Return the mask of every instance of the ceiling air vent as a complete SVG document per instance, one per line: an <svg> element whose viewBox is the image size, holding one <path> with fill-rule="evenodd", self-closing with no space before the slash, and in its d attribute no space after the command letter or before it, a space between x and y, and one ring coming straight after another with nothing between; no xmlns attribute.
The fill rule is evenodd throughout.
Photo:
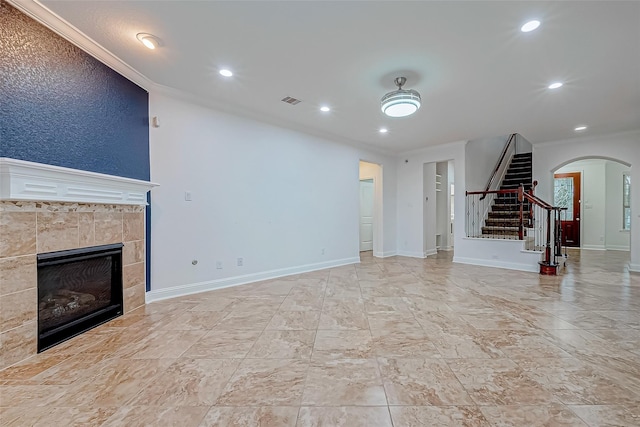
<svg viewBox="0 0 640 427"><path fill-rule="evenodd" d="M293 105L296 105L301 102L301 101L295 98L287 96L280 101Z"/></svg>

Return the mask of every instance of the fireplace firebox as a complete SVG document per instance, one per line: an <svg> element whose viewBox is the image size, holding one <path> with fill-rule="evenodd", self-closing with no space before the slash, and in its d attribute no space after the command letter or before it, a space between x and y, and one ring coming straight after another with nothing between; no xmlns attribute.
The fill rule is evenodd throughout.
<svg viewBox="0 0 640 427"><path fill-rule="evenodd" d="M122 243L112 244L40 254L37 257L38 280L38 353L58 344L123 314Z"/></svg>

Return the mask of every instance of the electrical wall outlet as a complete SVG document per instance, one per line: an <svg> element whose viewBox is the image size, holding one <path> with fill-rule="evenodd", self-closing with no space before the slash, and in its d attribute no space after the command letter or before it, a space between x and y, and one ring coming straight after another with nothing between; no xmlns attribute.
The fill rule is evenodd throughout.
<svg viewBox="0 0 640 427"><path fill-rule="evenodd" d="M221 261L217 261L216 264L216 269L222 269L223 267L223 265Z"/></svg>
<svg viewBox="0 0 640 427"><path fill-rule="evenodd" d="M237 258L237 266L243 266L243 259L244 258L241 257Z"/></svg>

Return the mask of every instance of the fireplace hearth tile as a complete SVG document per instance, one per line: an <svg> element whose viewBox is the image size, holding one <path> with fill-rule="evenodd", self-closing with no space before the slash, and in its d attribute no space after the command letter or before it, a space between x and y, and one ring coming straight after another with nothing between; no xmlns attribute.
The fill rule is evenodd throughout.
<svg viewBox="0 0 640 427"><path fill-rule="evenodd" d="M123 241L131 241L142 240L145 238L145 234L144 213L140 212L131 213L125 212L123 215Z"/></svg>
<svg viewBox="0 0 640 427"><path fill-rule="evenodd" d="M37 321L33 321L22 325L16 328L7 331L0 334L0 341L2 344L2 351L0 355L0 369L14 364L36 354L37 346Z"/></svg>
<svg viewBox="0 0 640 427"><path fill-rule="evenodd" d="M7 238L0 239L0 258L9 257L32 254L36 253L36 212L24 212L0 211L0 236L11 236Z"/></svg>
<svg viewBox="0 0 640 427"><path fill-rule="evenodd" d="M9 380L13 381L28 380L33 379L38 382L37 376L42 373L57 365L61 362L67 360L67 357L63 355L47 355L41 354L32 357L0 372L0 382Z"/></svg>
<svg viewBox="0 0 640 427"><path fill-rule="evenodd" d="M124 313L128 313L137 308L145 305L145 289L144 285L133 286L123 290L124 308Z"/></svg>
<svg viewBox="0 0 640 427"><path fill-rule="evenodd" d="M4 295L29 289L34 288L37 278L37 262L35 254L25 256L6 258L0 258L0 295Z"/></svg>
<svg viewBox="0 0 640 427"><path fill-rule="evenodd" d="M132 241L126 242L125 240L123 251L123 265L125 266L145 261L145 240L139 240L137 241Z"/></svg>
<svg viewBox="0 0 640 427"><path fill-rule="evenodd" d="M51 348L46 350L40 354L59 355L65 355L69 356L74 355L92 352L93 349L102 345L108 340L109 336L98 335L94 334L97 328L74 337Z"/></svg>
<svg viewBox="0 0 640 427"><path fill-rule="evenodd" d="M38 336L37 322L33 310L37 312L39 303L37 296L32 299L32 309L22 305L29 293L38 288L37 255L60 250L86 248L97 246L99 241L112 241L126 244L122 257L122 266L141 264L131 269L127 290L123 287L124 313L145 306L145 206L98 203L0 200L0 266L0 303L3 308L0 314L0 334L2 349L0 353L0 370L36 355ZM98 344L103 338L90 335L85 338L76 337L47 350L42 354L72 355ZM127 220L125 237L125 215Z"/></svg>
<svg viewBox="0 0 640 427"><path fill-rule="evenodd" d="M140 285L144 286L145 282L145 264L142 262L135 264L127 265L123 263L123 285L126 290L131 287Z"/></svg>
<svg viewBox="0 0 640 427"><path fill-rule="evenodd" d="M44 253L76 248L79 246L79 239L78 216L78 212L38 212L37 217L37 249L38 253Z"/></svg>
<svg viewBox="0 0 640 427"><path fill-rule="evenodd" d="M79 212L78 215L79 239L79 247L85 247L92 246L96 245L95 233L94 214L93 212Z"/></svg>
<svg viewBox="0 0 640 427"><path fill-rule="evenodd" d="M55 365L33 377L33 379L47 385L67 385L90 378L96 374L98 368L113 358L110 354L102 353L83 353L75 355L54 355L50 357L63 357L66 359L61 363Z"/></svg>
<svg viewBox="0 0 640 427"><path fill-rule="evenodd" d="M0 296L0 331L6 331L20 326L29 322L35 321L37 316L37 289L34 288L6 295Z"/></svg>
<svg viewBox="0 0 640 427"><path fill-rule="evenodd" d="M111 320L104 325L104 327L113 328L126 328L144 320L146 316L140 315L134 315L130 314L128 315L121 316Z"/></svg>
<svg viewBox="0 0 640 427"><path fill-rule="evenodd" d="M94 215L95 239L97 245L116 243L122 242L123 230L123 219L121 212L95 212Z"/></svg>

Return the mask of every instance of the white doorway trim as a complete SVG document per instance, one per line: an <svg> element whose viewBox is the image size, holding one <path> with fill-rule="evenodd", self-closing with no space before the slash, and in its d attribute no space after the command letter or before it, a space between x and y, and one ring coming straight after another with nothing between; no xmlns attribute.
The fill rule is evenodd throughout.
<svg viewBox="0 0 640 427"><path fill-rule="evenodd" d="M359 180L373 180L374 185L373 208L373 257L384 257L383 234L383 169L381 165L376 163L360 160L359 165ZM358 232L358 249L359 247L359 234ZM357 223L359 225L359 219Z"/></svg>
<svg viewBox="0 0 640 427"><path fill-rule="evenodd" d="M373 251L373 207L374 183L373 179L360 179L360 220L359 227L360 236L359 251Z"/></svg>

